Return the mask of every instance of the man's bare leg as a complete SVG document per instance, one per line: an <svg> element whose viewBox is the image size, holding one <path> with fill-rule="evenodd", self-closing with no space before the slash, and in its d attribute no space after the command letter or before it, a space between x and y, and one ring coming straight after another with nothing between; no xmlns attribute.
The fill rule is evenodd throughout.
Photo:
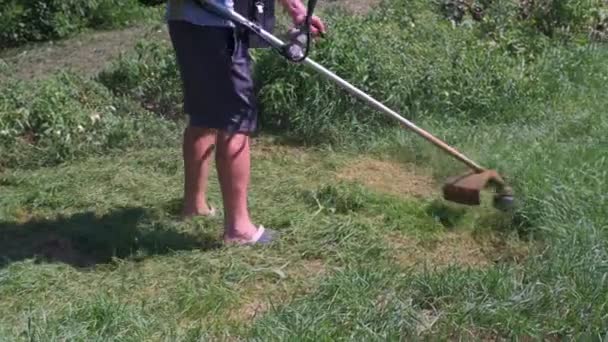
<svg viewBox="0 0 608 342"><path fill-rule="evenodd" d="M234 243L247 242L253 238L257 230L250 218L247 199L248 189L250 178L250 154L249 137L245 134L234 134L218 133L217 138L216 162L223 199L225 224L224 238L225 242L236 242Z"/></svg>
<svg viewBox="0 0 608 342"><path fill-rule="evenodd" d="M215 131L210 129L197 127L187 127L184 132L183 147L184 171L185 175L184 190L184 205L182 215L188 217L202 215L209 215L211 211L207 201L207 188L209 173L209 165L213 151L213 147L216 140L216 135Z"/></svg>

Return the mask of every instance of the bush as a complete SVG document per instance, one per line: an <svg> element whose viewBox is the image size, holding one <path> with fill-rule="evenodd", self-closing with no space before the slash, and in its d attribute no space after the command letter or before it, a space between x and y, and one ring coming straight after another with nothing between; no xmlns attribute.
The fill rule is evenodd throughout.
<svg viewBox="0 0 608 342"><path fill-rule="evenodd" d="M500 26L515 26L530 29L529 33L535 31L551 37L559 37L570 39L579 35L586 35L602 20L597 14L608 7L606 2L602 0L573 0L569 1L557 0L517 0L503 1L481 0L474 1L470 0L434 0L435 4L440 13L447 18L457 23L462 23L472 19L479 22L485 22L489 21ZM501 15L496 16L497 12Z"/></svg>
<svg viewBox="0 0 608 342"><path fill-rule="evenodd" d="M141 103L143 107L166 118L178 118L181 114L181 100L182 94L179 74L174 54L170 46L161 42L141 41L136 46L134 51L118 58L108 69L103 71L98 75L97 80L118 96L127 96Z"/></svg>
<svg viewBox="0 0 608 342"><path fill-rule="evenodd" d="M141 20L145 15L147 13L137 0L103 0L98 2L95 8L90 13L87 26L96 29L107 29L126 26L132 24L137 20Z"/></svg>
<svg viewBox="0 0 608 342"><path fill-rule="evenodd" d="M62 73L35 83L19 81L8 82L0 96L0 156L2 166L37 166L53 164L88 154L135 146L153 146L157 144L164 144L165 137L170 136L175 132L171 124L157 119L125 99L113 97L111 93L101 85L74 74Z"/></svg>
<svg viewBox="0 0 608 342"><path fill-rule="evenodd" d="M386 5L366 16L351 16L336 12L324 16L333 29L330 38L318 41L314 46L311 57L351 83L412 120L426 120L457 121L461 123L511 123L541 119L544 112L523 110L537 101L553 97L559 82L547 82L557 77L555 71L576 63L576 56L558 46L551 47L547 37L521 35L515 31L501 40L492 39L481 31L488 28L474 25L455 27L429 5L423 6L418 3L411 5ZM256 75L261 85L260 94L264 107L264 125L274 129L287 129L294 137L310 143L324 142L337 143L358 138L365 138L370 133L397 122L370 108L315 72L286 62L272 51L259 53Z"/></svg>
<svg viewBox="0 0 608 342"><path fill-rule="evenodd" d="M86 28L110 28L121 27L129 24L134 20L139 20L146 16L145 8L136 0L51 0L47 1L37 0L0 0L0 9L3 19L0 23L0 48L14 47L28 42L53 40L65 38Z"/></svg>
<svg viewBox="0 0 608 342"><path fill-rule="evenodd" d="M575 35L582 32L586 35L592 26L595 18L594 13L599 9L605 6L604 0L578 0L572 1L550 0L538 0L536 1L522 1L522 17L531 21L533 25L543 33L550 36L558 34L570 36Z"/></svg>

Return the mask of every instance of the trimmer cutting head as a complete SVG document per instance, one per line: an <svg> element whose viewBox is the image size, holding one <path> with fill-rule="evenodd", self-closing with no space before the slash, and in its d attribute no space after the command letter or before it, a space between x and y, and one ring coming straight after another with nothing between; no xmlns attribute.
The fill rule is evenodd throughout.
<svg viewBox="0 0 608 342"><path fill-rule="evenodd" d="M443 188L444 198L449 201L467 205L479 205L481 202L481 191L489 185L495 185L497 189L494 197L494 201L493 205L498 209L503 210L508 210L513 206L514 198L511 189L505 185L505 182L495 170L487 170L480 172L473 172L452 178L447 181Z"/></svg>

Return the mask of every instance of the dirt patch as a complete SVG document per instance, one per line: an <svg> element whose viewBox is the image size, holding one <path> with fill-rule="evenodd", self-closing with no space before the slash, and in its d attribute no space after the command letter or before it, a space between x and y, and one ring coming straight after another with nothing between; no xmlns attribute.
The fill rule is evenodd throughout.
<svg viewBox="0 0 608 342"><path fill-rule="evenodd" d="M301 270L298 276L303 278L324 276L326 274L327 270L326 266L322 260L306 260L301 263Z"/></svg>
<svg viewBox="0 0 608 342"><path fill-rule="evenodd" d="M426 332L430 331L435 324L440 318L440 314L433 310L427 310L421 310L418 314L418 322L416 328L416 332L419 337Z"/></svg>
<svg viewBox="0 0 608 342"><path fill-rule="evenodd" d="M486 237L477 239L467 232L451 232L430 240L422 240L395 234L387 237L388 243L394 253L394 258L397 263L407 267L420 267L443 268L451 265L475 268L484 268L499 262L522 262L528 254L528 247L522 244L510 243L497 237Z"/></svg>
<svg viewBox="0 0 608 342"><path fill-rule="evenodd" d="M0 56L8 65L12 74L8 75L19 79L26 80L38 79L59 71L71 70L89 76L94 75L106 67L109 62L124 52L131 50L140 39L148 38L153 39L169 39L165 28L161 26L157 27L135 27L121 30L99 31L84 33L73 38L60 41L37 44L27 48L23 48L7 51ZM0 74L0 81L4 78Z"/></svg>
<svg viewBox="0 0 608 342"><path fill-rule="evenodd" d="M260 298L251 298L248 302L238 309L238 313L237 316L242 319L249 321L254 320L259 316L262 315L269 310L271 304Z"/></svg>
<svg viewBox="0 0 608 342"><path fill-rule="evenodd" d="M354 161L337 171L337 178L339 179L357 182L374 190L401 196L408 195L418 197L430 197L436 190L436 185L430 176L414 166L405 166L393 161L384 161L366 157Z"/></svg>

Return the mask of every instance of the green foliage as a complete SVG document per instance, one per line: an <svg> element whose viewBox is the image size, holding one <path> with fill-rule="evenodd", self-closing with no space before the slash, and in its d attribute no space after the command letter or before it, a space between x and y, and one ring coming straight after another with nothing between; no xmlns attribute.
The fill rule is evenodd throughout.
<svg viewBox="0 0 608 342"><path fill-rule="evenodd" d="M59 162L87 153L125 147L134 144L148 145L160 136L145 137L147 133L165 134L171 127L167 124L161 124L125 99L116 98L103 86L79 76L67 73L63 73L39 82L12 81L5 84L6 90L0 94L0 143L2 147L0 158L5 166L19 164L23 166L32 165L42 165Z"/></svg>
<svg viewBox="0 0 608 342"><path fill-rule="evenodd" d="M519 7L515 2L484 2L476 5L483 9L483 17L478 20L464 20L455 25L445 19L445 13L434 6L420 2L398 3L389 0L366 16L350 16L338 11L323 15L332 28L329 36L316 42L311 57L346 80L411 120L425 120L457 121L461 123L511 123L541 120L544 112L526 110L540 101L549 101L557 95L561 86L560 77L576 77L580 56L569 41L557 41L543 34L536 33L529 22L518 19ZM263 122L268 128L286 130L295 138L308 143L327 142L341 144L365 138L370 132L380 132L395 122L309 69L288 64L273 51L257 53L256 75L261 86L260 92L265 114ZM571 22L582 13L581 6L568 6L572 17L565 18L562 22Z"/></svg>
<svg viewBox="0 0 608 342"><path fill-rule="evenodd" d="M91 13L88 19L88 25L86 26L96 29L106 29L120 27L124 27L142 19L143 19L148 12L140 6L137 0L102 0L97 3L95 9Z"/></svg>
<svg viewBox="0 0 608 342"><path fill-rule="evenodd" d="M608 51L560 28L546 35L532 19L519 19L520 8L512 2L482 1L483 20L446 21L444 12L425 1L389 2L364 17L335 12L326 16L331 35L314 45L313 58L430 130L487 167L499 169L516 191L516 213L504 214L489 209L448 206L441 200L386 196L364 186L339 182L335 174L337 160L347 162L352 155L284 147L259 154L252 168L252 214L258 222L281 231L281 240L271 248L213 249L221 241L221 218L203 218L187 222L176 221L182 195L179 146L89 158L85 161L36 170L23 170L21 166L42 165L109 150L161 145L166 137L178 138L172 122L142 110L140 104L172 119L180 109L178 72L169 46L145 41L93 81L65 74L37 83L9 82L0 96L0 160L10 166L0 177L0 340L21 336L44 340L79 338L93 340L119 335L124 339L296 339L398 339L411 334L413 338L478 340L486 338L595 339L605 333L608 245L608 180L607 167ZM280 129L304 142L347 144L427 166L441 179L460 170L454 161L409 131L389 128L393 123L310 70L286 63L273 52L256 52L256 77L260 83L265 127ZM578 22L576 0L534 15L558 18L546 22ZM211 203L222 201L217 179L212 174L209 193ZM79 261L99 266L83 273L62 264L78 265ZM500 229L501 234L484 244L484 233ZM53 264L29 262L39 258L42 249L47 255ZM483 267L467 268L468 258L481 259ZM257 316L254 322L242 319L254 306ZM524 247L527 240L531 250L510 251L511 244ZM430 267L408 267L420 258Z"/></svg>
<svg viewBox="0 0 608 342"><path fill-rule="evenodd" d="M480 40L476 28L453 29L449 23L430 11L395 12L378 10L368 17L353 17L336 13L325 16L331 26L335 28L330 37L315 44L312 58L356 86L411 119L429 118L475 122L511 122L533 118L520 116L520 110L527 105L527 99L544 97L548 93L540 79L539 69L553 61L545 60L537 64L529 64L524 57L510 53L506 48L490 40ZM342 89L327 81L313 71L298 68L283 61L273 53L261 54L256 69L261 88L260 94L264 106L265 122L271 128L288 129L295 136L307 142L341 142L346 139L342 134L353 133L362 136L371 130L376 130L394 122L377 111L371 110Z"/></svg>
<svg viewBox="0 0 608 342"><path fill-rule="evenodd" d="M551 36L559 34L571 35L581 33L587 34L595 18L594 13L607 4L602 0L580 0L570 1L548 0L541 0L539 1L524 1L522 7L522 16L526 19L530 20L535 27L545 34Z"/></svg>
<svg viewBox="0 0 608 342"><path fill-rule="evenodd" d="M97 79L114 93L120 96L128 96L136 100L146 108L164 117L174 118L181 115L181 106L182 92L179 74L172 48L161 42L151 41L142 41L137 44L134 51L118 58L110 67L99 74Z"/></svg>
<svg viewBox="0 0 608 342"><path fill-rule="evenodd" d="M365 16L351 16L336 10L323 16L333 28L329 37L316 42L313 48L313 58L351 83L413 120L437 120L476 123L512 123L542 119L544 112L525 110L540 100L547 100L555 96L561 86L554 70L560 70L560 77L575 77L579 55L554 44L549 37L533 33L529 28L514 21L518 8L512 2L484 3L484 19L474 24L454 26L431 5L415 2L397 6L389 2ZM371 132L380 132L394 124L393 120L374 110L314 72L288 63L273 51L254 51L256 79L258 83L262 109L262 129L286 131L291 137L303 142L316 144L325 142L343 145L366 136ZM172 49L163 43L142 41L134 52L123 56L97 78L116 94L135 97L146 108L166 117L176 117L181 112L181 90L178 71Z"/></svg>
<svg viewBox="0 0 608 342"><path fill-rule="evenodd" d="M459 24L472 20L482 23L492 22L503 27L515 27L526 30L531 34L539 33L552 37L558 37L569 39L579 36L585 36L589 33L593 26L601 22L601 17L597 15L608 8L606 2L601 0L574 0L570 1L550 0L517 0L503 1L481 0L435 0L435 5L439 12L448 19Z"/></svg>
<svg viewBox="0 0 608 342"><path fill-rule="evenodd" d="M135 20L139 20L145 17L147 13L137 0L128 0L124 1L118 0L53 0L49 1L33 0L0 0L0 13L2 13L2 21L0 21L0 48L17 46L28 42L53 40L65 38L86 28L97 28L95 29L120 27L130 24Z"/></svg>

